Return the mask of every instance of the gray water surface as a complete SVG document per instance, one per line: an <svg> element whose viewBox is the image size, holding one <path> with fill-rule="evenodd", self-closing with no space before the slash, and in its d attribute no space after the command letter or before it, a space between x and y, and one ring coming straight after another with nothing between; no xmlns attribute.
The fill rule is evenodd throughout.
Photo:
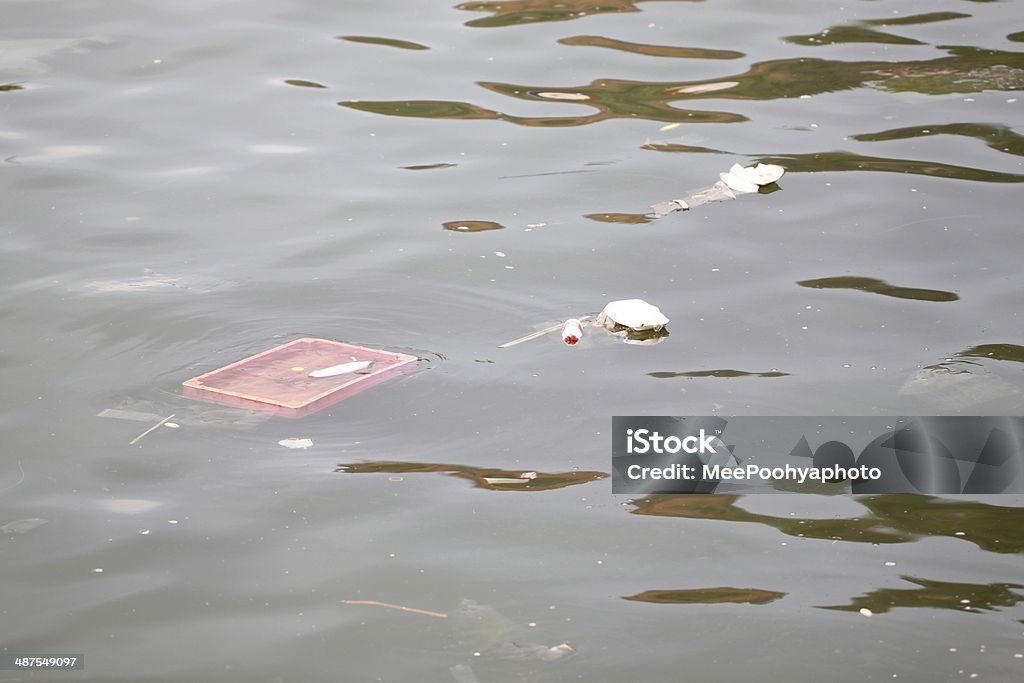
<svg viewBox="0 0 1024 683"><path fill-rule="evenodd" d="M593 1L415 2L409 0L120 3L0 0L0 570L0 653L84 653L84 672L0 672L0 681L491 681L1012 680L1024 673L1024 501L1014 496L962 499L809 495L613 498L609 484L611 415L1012 415L1024 412L1021 235L1023 24L1019 2ZM182 381L304 335L416 354L417 370L298 422L183 399ZM498 344L624 298L645 298L670 317L670 336L655 346L626 346L594 330L575 348L552 335L505 350ZM763 161L788 168L775 191L652 218L649 206L712 184L732 165ZM504 634L466 639L453 623L465 599L492 614ZM131 447L152 422L96 418L106 408L176 417ZM505 656L564 644L576 652L557 661ZM448 618L358 603L374 601L447 614ZM529 487L491 482L537 472ZM311 438L306 450L278 446L283 438Z"/></svg>

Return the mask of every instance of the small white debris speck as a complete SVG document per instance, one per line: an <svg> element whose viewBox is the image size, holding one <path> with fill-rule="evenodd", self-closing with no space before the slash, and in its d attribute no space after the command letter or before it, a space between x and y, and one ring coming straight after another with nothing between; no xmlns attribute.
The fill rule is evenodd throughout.
<svg viewBox="0 0 1024 683"><path fill-rule="evenodd" d="M861 608L859 611L861 615L865 616L866 617L872 617L873 613L870 609L866 608Z"/></svg>

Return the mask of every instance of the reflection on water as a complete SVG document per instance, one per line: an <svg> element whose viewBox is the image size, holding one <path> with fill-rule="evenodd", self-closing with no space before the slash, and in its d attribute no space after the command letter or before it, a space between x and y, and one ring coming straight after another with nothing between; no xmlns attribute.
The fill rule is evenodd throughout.
<svg viewBox="0 0 1024 683"><path fill-rule="evenodd" d="M0 84L0 92L22 90L23 86L16 84Z"/></svg>
<svg viewBox="0 0 1024 683"><path fill-rule="evenodd" d="M584 217L598 222L624 224L642 224L651 222L653 219L649 214L629 213L593 213L584 215Z"/></svg>
<svg viewBox="0 0 1024 683"><path fill-rule="evenodd" d="M938 11L902 17L897 16L865 20L861 23L868 25L879 26L893 26L916 25L946 21L961 18L968 18L972 16L964 13L948 11Z"/></svg>
<svg viewBox="0 0 1024 683"><path fill-rule="evenodd" d="M812 35L787 37L783 40L800 45L815 46L846 43L871 43L917 45L924 44L918 40L865 28L869 26L896 26L917 25L970 17L972 15L956 12L932 12L910 16L863 20L859 25L834 26Z"/></svg>
<svg viewBox="0 0 1024 683"><path fill-rule="evenodd" d="M356 101L338 102L342 106L383 115L451 119L492 119L528 126L579 126L617 118L637 118L680 123L722 123L747 121L747 116L733 112L689 110L671 106L671 102L696 99L773 100L808 96L866 87L896 92L915 92L923 94L971 93L986 90L1016 90L1024 88L1024 53L985 50L973 47L951 46L942 48L949 56L923 61L889 62L792 58L757 63L744 73L709 81L653 82L606 79L595 80L586 85L565 87L489 82L477 82L483 88L518 100L569 102L596 109L597 113L579 116L539 117L521 117L463 102L426 100L416 101ZM567 96L551 98L553 93Z"/></svg>
<svg viewBox="0 0 1024 683"><path fill-rule="evenodd" d="M462 220L460 221L450 221L442 224L443 229L460 232L477 232L502 229L506 226L492 221L478 220Z"/></svg>
<svg viewBox="0 0 1024 683"><path fill-rule="evenodd" d="M681 372L670 372L664 371L647 373L650 377L663 378L688 377L693 378L711 377L720 378L753 377L760 377L765 378L789 376L790 373L776 371L760 372L752 372L729 369L719 369L717 370L687 371Z"/></svg>
<svg viewBox="0 0 1024 683"><path fill-rule="evenodd" d="M338 36L338 39L351 42L386 46L410 50L426 50L430 49L429 47L418 43L403 40L381 37L351 35L353 36Z"/></svg>
<svg viewBox="0 0 1024 683"><path fill-rule="evenodd" d="M560 39L558 43L565 45L599 47L618 50L648 56L675 58L702 59L736 59L744 57L744 53L732 50L721 50L701 48L643 44L627 42L601 36L574 36Z"/></svg>
<svg viewBox="0 0 1024 683"><path fill-rule="evenodd" d="M998 172L943 163L867 156L846 152L827 152L823 153L765 156L756 161L781 165L789 172L835 172L858 171L887 172L983 182L1002 183L1015 183L1024 182L1024 175Z"/></svg>
<svg viewBox="0 0 1024 683"><path fill-rule="evenodd" d="M1014 413L1014 404L1007 401L1009 397L1017 396L1022 392L1017 386L988 371L983 360L999 360L1024 362L1024 346L1000 342L973 346L940 362L924 366L905 381L898 391L899 395L916 397L947 411L960 411L985 404L987 412L998 411L1000 415ZM997 408L993 405L996 400L1000 402Z"/></svg>
<svg viewBox="0 0 1024 683"><path fill-rule="evenodd" d="M436 472L472 481L476 487L500 491L533 491L558 489L594 481L608 477L607 473L595 471L580 471L549 473L518 470L514 471L491 468L483 468L449 464L420 463L396 461L377 461L341 465L334 471L349 474L402 474Z"/></svg>
<svg viewBox="0 0 1024 683"><path fill-rule="evenodd" d="M490 12L491 16L465 22L466 27L500 27L543 22L571 20L597 14L631 12L640 11L635 4L646 0L601 0L600 4L593 0L499 0L480 2L467 2L456 5L456 9L478 12ZM703 0L684 0L692 2L700 2Z"/></svg>
<svg viewBox="0 0 1024 683"><path fill-rule="evenodd" d="M1024 589L1024 585L1008 583L978 584L935 581L902 575L902 579L921 587L900 589L890 588L877 589L865 595L852 598L848 605L820 606L824 609L856 612L864 608L870 609L873 613L885 613L896 607L932 608L956 610L961 612L998 611L998 607L1012 607L1024 601L1024 597L1011 589Z"/></svg>
<svg viewBox="0 0 1024 683"><path fill-rule="evenodd" d="M729 152L701 146L689 145L677 143L655 143L649 142L641 146L641 149L653 151L666 152L700 153L713 154L729 154Z"/></svg>
<svg viewBox="0 0 1024 683"><path fill-rule="evenodd" d="M849 43L871 43L909 45L924 45L921 41L860 26L835 26L824 30L819 33L810 35L789 36L784 38L787 42L799 45L810 46L816 46Z"/></svg>
<svg viewBox="0 0 1024 683"><path fill-rule="evenodd" d="M982 344L970 348L958 353L957 356L962 357L969 357L990 358L996 360L1002 360L1018 362L1024 362L1024 346L1013 344Z"/></svg>
<svg viewBox="0 0 1024 683"><path fill-rule="evenodd" d="M959 300L959 296L955 293L936 290L901 287L888 284L884 281L872 278L855 276L840 276L800 281L796 283L800 286L819 289L852 289L897 298L936 302L950 302Z"/></svg>
<svg viewBox="0 0 1024 683"><path fill-rule="evenodd" d="M650 590L631 596L622 596L626 600L665 604L713 604L728 603L751 604L768 604L786 595L786 593L753 588L716 587L710 588L667 590Z"/></svg>
<svg viewBox="0 0 1024 683"><path fill-rule="evenodd" d="M312 81L297 79L287 79L283 81L286 84L298 87L317 88L326 88L326 86L322 84Z"/></svg>
<svg viewBox="0 0 1024 683"><path fill-rule="evenodd" d="M430 170L448 168L457 167L456 163L439 162L441 163L418 165L414 165L399 167L405 170Z"/></svg>
<svg viewBox="0 0 1024 683"><path fill-rule="evenodd" d="M909 139L937 135L957 135L975 138L984 142L990 149L1018 156L1024 156L1024 136L1018 134L1006 126L990 124L966 123L916 126L850 136L857 141L885 141Z"/></svg>
<svg viewBox="0 0 1024 683"><path fill-rule="evenodd" d="M731 494L696 494L692 495L654 495L631 501L633 514L754 523L770 526L789 536L836 540L858 543L904 543L928 536L942 536L968 541L987 551L998 553L1024 553L1024 508L999 507L975 502L942 499L930 496L907 494L892 494L856 497L856 501L867 508L870 513L847 519L804 519L753 513L737 506L740 496Z"/></svg>

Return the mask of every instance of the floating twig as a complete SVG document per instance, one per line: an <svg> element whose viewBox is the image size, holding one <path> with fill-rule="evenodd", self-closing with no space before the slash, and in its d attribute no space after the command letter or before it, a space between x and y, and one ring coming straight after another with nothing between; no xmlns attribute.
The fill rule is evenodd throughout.
<svg viewBox="0 0 1024 683"><path fill-rule="evenodd" d="M400 605L370 600L342 600L343 604L354 605L365 605L376 606L394 609L430 616L441 618L448 618L448 614L408 607Z"/></svg>
<svg viewBox="0 0 1024 683"><path fill-rule="evenodd" d="M498 346L498 348L507 348L529 341L533 340L556 331L561 331L565 323L557 323L557 324L511 341ZM576 319L582 322L588 320L593 316L587 315Z"/></svg>
<svg viewBox="0 0 1024 683"><path fill-rule="evenodd" d="M129 442L129 445L133 445L152 432L160 427L174 417L175 417L175 414L172 414L164 418L142 433Z"/></svg>

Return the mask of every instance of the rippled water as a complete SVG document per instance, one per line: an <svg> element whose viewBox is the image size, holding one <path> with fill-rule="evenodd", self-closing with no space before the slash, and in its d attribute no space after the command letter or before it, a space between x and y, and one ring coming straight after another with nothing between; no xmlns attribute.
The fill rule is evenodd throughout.
<svg viewBox="0 0 1024 683"><path fill-rule="evenodd" d="M822 2L517 0L461 3L307 1L120 3L0 0L0 322L0 560L4 589L0 653L84 653L85 672L35 675L0 671L0 681L438 681L917 680L1013 680L1024 670L1022 499L806 495L612 498L608 481L612 414L1020 414L1024 408L1020 202L1024 68L1019 2ZM183 399L181 381L303 335L416 354L420 369L298 422ZM617 299L641 297L670 316L670 336L655 346L626 346L595 331L572 349L552 335L503 350L497 345ZM788 171L774 189L655 218L648 207L712 184L734 163L781 163ZM128 445L155 421L96 418L105 408L173 418L178 430L161 428ZM278 445L284 438L311 438L308 450ZM458 625L470 605L470 634Z"/></svg>

